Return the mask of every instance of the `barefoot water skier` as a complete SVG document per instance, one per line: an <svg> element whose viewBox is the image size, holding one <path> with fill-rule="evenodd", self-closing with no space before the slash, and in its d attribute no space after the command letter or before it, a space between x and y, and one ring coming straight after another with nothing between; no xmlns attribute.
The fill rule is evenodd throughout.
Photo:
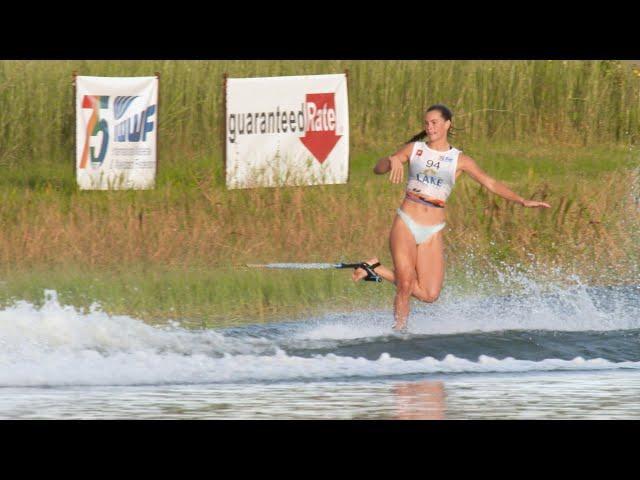
<svg viewBox="0 0 640 480"><path fill-rule="evenodd" d="M452 123L452 113L446 106L438 104L427 108L424 119L424 131L415 136L392 156L381 158L373 169L376 174L388 173L391 183L399 183L403 180L404 164L409 162L409 174L405 197L393 221L389 239L394 270L381 265L375 256L364 263L365 268L355 268L352 277L354 281L371 277L370 271L396 285L396 293L394 303L394 330L406 330L411 295L422 302L433 303L439 296L445 277L443 230L445 223L446 201L457 179L463 172L492 192L506 199L520 204L525 207L551 207L547 203L524 199L483 171L474 160L449 144L448 138Z"/></svg>

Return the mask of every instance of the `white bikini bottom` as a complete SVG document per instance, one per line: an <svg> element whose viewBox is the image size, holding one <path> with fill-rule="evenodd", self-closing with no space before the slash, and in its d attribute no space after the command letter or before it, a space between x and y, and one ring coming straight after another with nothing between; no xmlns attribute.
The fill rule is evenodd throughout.
<svg viewBox="0 0 640 480"><path fill-rule="evenodd" d="M446 224L442 223L433 225L422 225L414 221L410 216L400 209L396 210L400 217L404 222L412 233L417 244L421 244L430 238L431 236L444 228Z"/></svg>

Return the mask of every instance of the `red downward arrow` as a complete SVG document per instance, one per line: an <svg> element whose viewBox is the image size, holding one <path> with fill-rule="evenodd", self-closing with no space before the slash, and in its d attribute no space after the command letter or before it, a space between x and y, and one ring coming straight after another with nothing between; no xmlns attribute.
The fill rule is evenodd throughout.
<svg viewBox="0 0 640 480"><path fill-rule="evenodd" d="M340 140L341 136L335 134L335 131L317 131L313 132L307 132L305 136L299 138L306 147L320 163L323 163L329 155L338 141Z"/></svg>

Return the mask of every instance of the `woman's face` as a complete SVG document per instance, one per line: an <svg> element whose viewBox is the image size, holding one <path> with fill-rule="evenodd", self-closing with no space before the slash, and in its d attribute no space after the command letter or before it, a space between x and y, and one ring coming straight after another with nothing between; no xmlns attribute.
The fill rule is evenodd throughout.
<svg viewBox="0 0 640 480"><path fill-rule="evenodd" d="M435 142L439 140L448 138L446 137L452 121L443 119L441 112L437 110L429 111L425 116L425 131L430 142Z"/></svg>

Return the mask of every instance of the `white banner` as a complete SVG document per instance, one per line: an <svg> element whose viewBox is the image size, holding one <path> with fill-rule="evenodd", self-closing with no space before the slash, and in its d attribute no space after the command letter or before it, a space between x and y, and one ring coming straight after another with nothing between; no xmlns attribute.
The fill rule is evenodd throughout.
<svg viewBox="0 0 640 480"><path fill-rule="evenodd" d="M158 77L100 77L76 76L76 177L80 189L149 189L155 186L156 166Z"/></svg>
<svg viewBox="0 0 640 480"><path fill-rule="evenodd" d="M228 189L270 186L331 184L348 182L349 130L347 83L345 74L253 78L231 78L227 79L226 110L226 184Z"/></svg>

